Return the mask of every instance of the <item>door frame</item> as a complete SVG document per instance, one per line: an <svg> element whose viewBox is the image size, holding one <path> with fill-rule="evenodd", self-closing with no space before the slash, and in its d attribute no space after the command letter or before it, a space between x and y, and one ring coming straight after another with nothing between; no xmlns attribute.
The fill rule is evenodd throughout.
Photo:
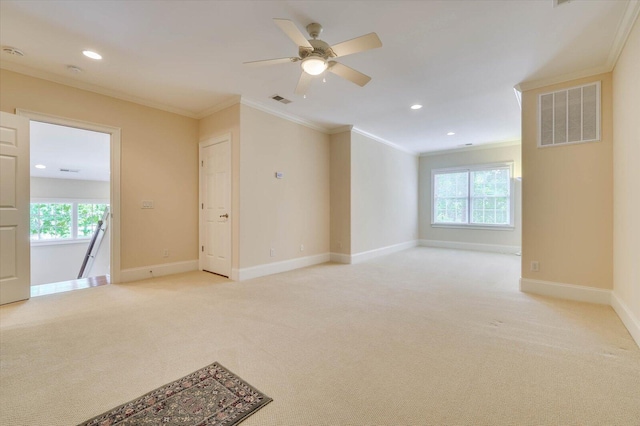
<svg viewBox="0 0 640 426"><path fill-rule="evenodd" d="M110 208L111 220L109 225L110 239L110 283L119 283L121 272L120 267L121 263L120 218L120 181L121 159L121 129L116 127L63 117L22 109L16 109L16 115L22 116L35 121L109 134L110 136Z"/></svg>
<svg viewBox="0 0 640 426"><path fill-rule="evenodd" d="M199 196L198 208L199 216L199 239L198 252L199 256L198 267L200 271L204 271L204 254L203 249L205 242L205 217L203 209L204 197L203 173L204 173L203 163L204 159L204 148L213 145L225 142L229 142L229 170L230 172L229 187L231 198L233 200L233 155L232 136L230 132L222 135L206 139L199 143L199 149L198 168L199 188L198 192ZM233 263L233 222L235 218L233 210L233 202L229 204L229 216L230 238L229 243L230 273L229 278L232 279Z"/></svg>

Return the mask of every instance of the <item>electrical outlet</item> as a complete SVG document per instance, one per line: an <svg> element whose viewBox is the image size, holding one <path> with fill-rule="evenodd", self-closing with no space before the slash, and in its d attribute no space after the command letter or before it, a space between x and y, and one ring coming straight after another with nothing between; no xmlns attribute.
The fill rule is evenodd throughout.
<svg viewBox="0 0 640 426"><path fill-rule="evenodd" d="M530 271L531 270L533 272L538 272L539 270L539 262L537 261L531 261Z"/></svg>
<svg viewBox="0 0 640 426"><path fill-rule="evenodd" d="M164 249L163 252L163 257L169 257L169 249Z"/></svg>
<svg viewBox="0 0 640 426"><path fill-rule="evenodd" d="M270 250L270 257L275 257L275 250L276 249L272 248Z"/></svg>
<svg viewBox="0 0 640 426"><path fill-rule="evenodd" d="M144 200L140 203L142 204L141 207L143 209L153 209L154 207L154 201L152 200Z"/></svg>
<svg viewBox="0 0 640 426"><path fill-rule="evenodd" d="M304 246L302 243L300 246L300 251L303 252L304 250Z"/></svg>

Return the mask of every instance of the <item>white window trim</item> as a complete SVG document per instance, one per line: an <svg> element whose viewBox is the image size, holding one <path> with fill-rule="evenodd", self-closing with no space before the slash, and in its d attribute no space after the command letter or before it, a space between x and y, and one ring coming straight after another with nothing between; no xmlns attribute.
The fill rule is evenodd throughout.
<svg viewBox="0 0 640 426"><path fill-rule="evenodd" d="M31 198L30 204L36 203L59 204L72 204L72 217L71 222L72 232L70 238L60 239L33 240L29 239L32 246L61 245L70 244L82 244L90 241L91 237L78 237L77 232L77 226L78 204L110 204L109 199L91 198L90 199L84 198Z"/></svg>
<svg viewBox="0 0 640 426"><path fill-rule="evenodd" d="M435 169L431 169L431 192L430 196L431 202L431 228L437 228L466 229L512 231L515 229L515 204L514 165L514 161L505 162L481 164ZM464 171L468 172L485 170L496 168L508 168L510 177L509 191L510 209L509 215L510 223L505 225L478 224L472 223L465 224L463 223L435 223L435 175L438 174L459 172ZM471 207L471 188L468 188L468 193L467 198L469 201L467 207L468 211L467 217L470 221Z"/></svg>

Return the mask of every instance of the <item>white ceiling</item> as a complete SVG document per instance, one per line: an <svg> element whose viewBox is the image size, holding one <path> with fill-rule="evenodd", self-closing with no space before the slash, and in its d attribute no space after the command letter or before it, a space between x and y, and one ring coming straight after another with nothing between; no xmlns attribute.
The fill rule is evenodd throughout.
<svg viewBox="0 0 640 426"><path fill-rule="evenodd" d="M520 83L551 79L586 71L610 71L639 9L637 0L576 0L554 8L552 0L366 1L0 1L0 42L23 50L24 58L1 53L2 67L196 117L200 117L240 97L247 103L303 119L329 130L348 125L414 152L452 149L469 143L480 144L520 140L520 110L512 87ZM300 72L299 64L287 63L264 68L246 67L242 62L298 55L296 46L272 22L272 17L292 19L302 31L309 22L320 22L325 29L320 38L331 44L376 31L384 47L338 59L343 63L373 77L363 89L332 74L313 82L306 100L293 94ZM83 49L92 49L104 55L101 62L82 57ZM276 93L294 102L285 106L268 98ZM83 68L81 75L67 72L67 64ZM408 109L413 102L425 105L418 111Z"/></svg>
<svg viewBox="0 0 640 426"><path fill-rule="evenodd" d="M110 135L103 133L33 121L30 123L30 175L34 177L106 181L110 181ZM37 169L35 165L44 165L46 169ZM61 171L60 169L78 170L73 172Z"/></svg>

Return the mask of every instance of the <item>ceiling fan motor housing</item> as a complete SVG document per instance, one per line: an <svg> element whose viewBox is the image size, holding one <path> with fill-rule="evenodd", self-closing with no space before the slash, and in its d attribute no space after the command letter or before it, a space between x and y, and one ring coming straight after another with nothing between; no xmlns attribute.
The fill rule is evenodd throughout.
<svg viewBox="0 0 640 426"><path fill-rule="evenodd" d="M305 47L299 47L299 56L303 59L310 56L315 56L320 57L326 59L330 57L334 57L335 55L331 49L330 45L323 41L318 39L312 39L308 42L313 46L313 50Z"/></svg>

